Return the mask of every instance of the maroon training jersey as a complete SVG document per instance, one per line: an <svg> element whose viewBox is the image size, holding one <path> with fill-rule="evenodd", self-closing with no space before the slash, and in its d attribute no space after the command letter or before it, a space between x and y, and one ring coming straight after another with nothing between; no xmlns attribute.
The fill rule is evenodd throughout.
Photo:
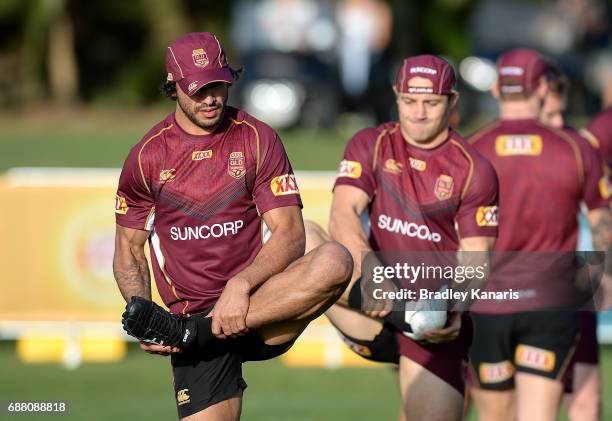
<svg viewBox="0 0 612 421"><path fill-rule="evenodd" d="M608 202L600 192L600 182L604 182L601 161L596 151L574 131L549 128L534 120L503 120L493 123L467 139L477 150L493 164L499 178L500 204L500 216L501 226L494 250L513 251L572 251L576 249L578 229L577 216L580 203L583 199L589 209L608 207Z"/></svg>
<svg viewBox="0 0 612 421"><path fill-rule="evenodd" d="M189 314L201 311L216 301L228 280L252 261L261 248L263 241L263 221L259 216L272 209L301 204L297 184L280 138L273 129L244 112L228 106L223 121L214 133L207 135L190 135L177 126L173 113L152 128L131 151L123 167L116 199L116 221L120 226L150 231L149 240L153 270L158 290L166 305L175 313Z"/></svg>
<svg viewBox="0 0 612 421"><path fill-rule="evenodd" d="M612 108L611 106L594 117L587 129L584 130L582 134L590 141L595 148L599 150L605 162L610 166L612 166Z"/></svg>
<svg viewBox="0 0 612 421"><path fill-rule="evenodd" d="M360 131L348 143L341 163L335 185L350 185L362 189L370 198L370 244L374 250L391 251L442 251L457 250L460 238L478 236L497 236L497 178L491 165L457 134L451 130L447 140L436 148L428 150L415 147L407 143L402 136L398 123L386 123L376 128L368 128Z"/></svg>

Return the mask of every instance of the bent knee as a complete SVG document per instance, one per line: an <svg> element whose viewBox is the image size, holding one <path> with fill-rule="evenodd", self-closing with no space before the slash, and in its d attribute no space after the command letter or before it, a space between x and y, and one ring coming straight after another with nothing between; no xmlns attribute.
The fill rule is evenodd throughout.
<svg viewBox="0 0 612 421"><path fill-rule="evenodd" d="M349 281L353 271L353 260L349 252L344 246L334 241L330 241L321 245L316 249L311 262L313 270L317 274L317 278L325 281L326 286L331 287L343 286L345 288Z"/></svg>

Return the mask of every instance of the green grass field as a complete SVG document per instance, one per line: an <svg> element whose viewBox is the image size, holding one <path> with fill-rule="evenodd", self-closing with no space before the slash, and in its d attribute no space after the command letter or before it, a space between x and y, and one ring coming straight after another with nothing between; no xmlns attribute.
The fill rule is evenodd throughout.
<svg viewBox="0 0 612 421"><path fill-rule="evenodd" d="M21 114L9 116L0 116L0 126L4 128L0 133L0 172L12 167L35 166L64 167L111 167L120 168L130 148L140 140L148 130L168 113L169 109L158 109L146 112L131 112L123 115L106 111L102 113L88 112L57 114ZM335 170L342 156L344 146L352 131L348 129L340 131L317 131L293 130L280 133L295 170Z"/></svg>
<svg viewBox="0 0 612 421"><path fill-rule="evenodd" d="M25 365L19 361L14 351L14 342L0 343L0 401L15 400L63 400L69 403L69 413L58 420L167 420L176 418L169 362L166 358L148 355L132 345L126 359L120 363L106 364L86 364L75 370L67 370L56 364ZM285 420L303 421L312 420L394 420L399 404L399 395L395 375L389 367L328 369L314 368L288 368L278 360L245 364L244 375L249 385L245 393L243 419L268 421ZM612 347L604 347L602 351L602 369L604 373L612 373ZM612 419L612 402L604 398L604 420ZM604 390L612 389L612 375L604 375ZM473 413L470 419L476 419Z"/></svg>
<svg viewBox="0 0 612 421"><path fill-rule="evenodd" d="M31 365L21 364L14 351L14 343L0 343L0 401L15 400L63 400L69 403L69 415L57 419L84 420L161 420L176 419L169 359L148 355L132 344L126 360L112 364L86 364L75 370L70 371L53 364ZM388 368L323 369L301 368L287 368L279 360L245 364L244 375L249 385L245 393L243 420L370 420L393 419L399 404L399 397L393 372Z"/></svg>

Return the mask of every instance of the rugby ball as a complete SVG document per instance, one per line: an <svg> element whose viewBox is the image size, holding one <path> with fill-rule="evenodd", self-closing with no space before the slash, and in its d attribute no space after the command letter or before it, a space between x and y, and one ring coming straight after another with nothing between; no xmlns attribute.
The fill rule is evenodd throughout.
<svg viewBox="0 0 612 421"><path fill-rule="evenodd" d="M433 329L441 328L445 326L447 319L447 306L444 301L437 299L423 299L416 302L406 302L405 321L410 327L413 332L403 332L406 336L414 340L422 340L425 333Z"/></svg>

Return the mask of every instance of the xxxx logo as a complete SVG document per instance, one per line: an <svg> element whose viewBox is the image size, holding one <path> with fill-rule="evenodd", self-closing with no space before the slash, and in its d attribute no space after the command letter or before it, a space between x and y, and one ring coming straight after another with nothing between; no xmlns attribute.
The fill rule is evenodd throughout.
<svg viewBox="0 0 612 421"><path fill-rule="evenodd" d="M488 206L486 207L479 207L476 213L476 221L478 226L483 227L494 227L498 226L498 206Z"/></svg>
<svg viewBox="0 0 612 421"><path fill-rule="evenodd" d="M274 177L271 182L271 188L272 192L275 196L279 196L293 194L299 194L299 191L295 177L293 174L285 174L280 176Z"/></svg>
<svg viewBox="0 0 612 421"><path fill-rule="evenodd" d="M197 161L205 159L211 159L213 155L213 151L211 150L207 150L203 151L193 151L192 154L192 160Z"/></svg>
<svg viewBox="0 0 612 421"><path fill-rule="evenodd" d="M338 172L337 177L346 177L356 179L360 178L362 171L362 167L360 162L347 160L342 160L338 168Z"/></svg>

